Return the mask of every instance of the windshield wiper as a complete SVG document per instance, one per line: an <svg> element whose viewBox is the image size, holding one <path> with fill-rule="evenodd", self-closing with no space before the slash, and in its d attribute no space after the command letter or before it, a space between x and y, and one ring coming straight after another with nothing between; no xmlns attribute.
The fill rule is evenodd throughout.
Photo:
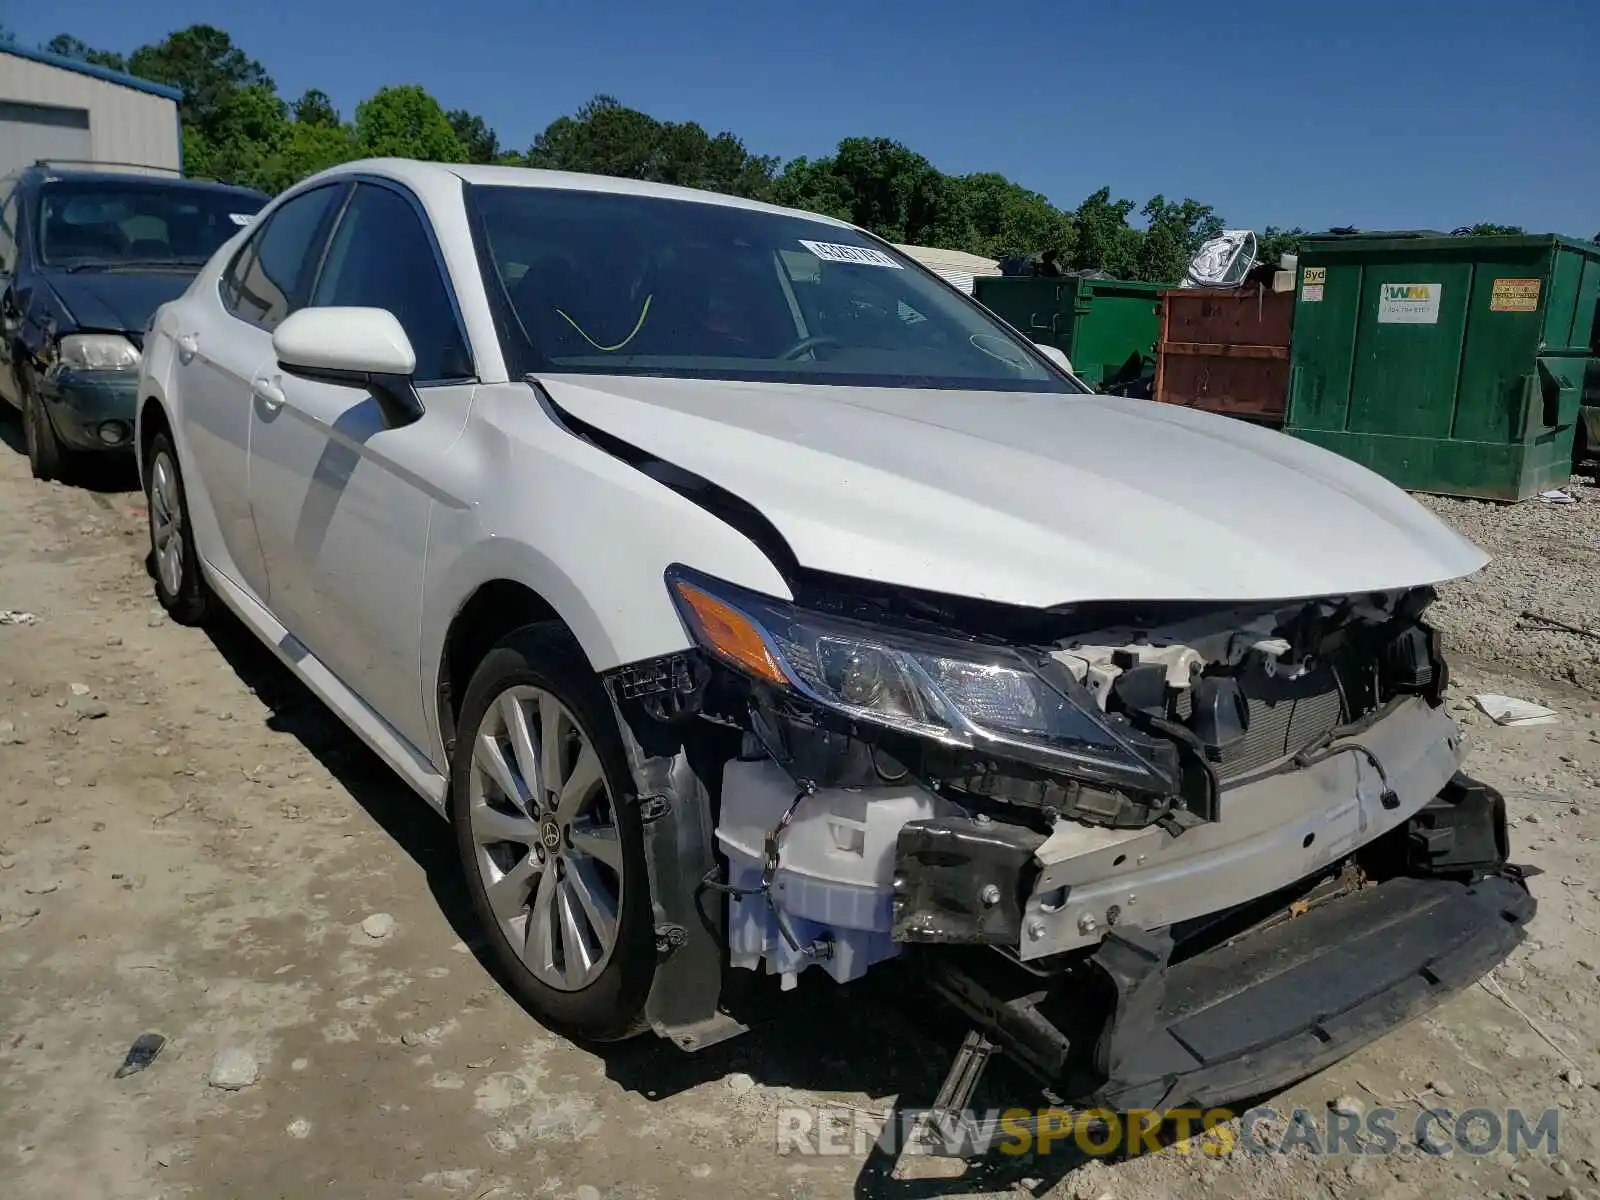
<svg viewBox="0 0 1600 1200"><path fill-rule="evenodd" d="M88 259L78 260L65 265L63 269L69 273L75 273L84 270L137 270L166 267L191 269L203 266L207 259L203 258L148 258L144 259Z"/></svg>

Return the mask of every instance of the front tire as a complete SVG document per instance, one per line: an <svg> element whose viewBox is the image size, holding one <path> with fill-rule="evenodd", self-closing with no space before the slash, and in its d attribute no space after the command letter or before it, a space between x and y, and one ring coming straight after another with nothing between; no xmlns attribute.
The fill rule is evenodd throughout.
<svg viewBox="0 0 1600 1200"><path fill-rule="evenodd" d="M171 618L183 625L200 625L209 615L213 596L202 574L194 542L177 455L167 432L158 432L152 440L145 472L147 509L156 596Z"/></svg>
<svg viewBox="0 0 1600 1200"><path fill-rule="evenodd" d="M509 989L546 1023L576 1037L604 1041L627 1037L647 1027L642 1011L655 970L655 949L641 825L623 744L603 687L571 633L548 622L515 631L494 648L475 671L463 699L451 775L452 815L458 849L478 919Z"/></svg>
<svg viewBox="0 0 1600 1200"><path fill-rule="evenodd" d="M68 466L68 452L61 442L40 399L26 378L19 372L19 395L26 448L33 477L42 481L61 480L65 478Z"/></svg>

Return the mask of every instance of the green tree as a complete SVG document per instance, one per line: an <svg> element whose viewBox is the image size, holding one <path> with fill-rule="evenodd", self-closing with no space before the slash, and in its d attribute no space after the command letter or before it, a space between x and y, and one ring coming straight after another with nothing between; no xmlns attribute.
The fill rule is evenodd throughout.
<svg viewBox="0 0 1600 1200"><path fill-rule="evenodd" d="M661 124L641 111L627 108L612 96L598 95L580 107L575 115L556 119L537 135L527 154L528 164L535 167L644 179L653 175L654 145Z"/></svg>
<svg viewBox="0 0 1600 1200"><path fill-rule="evenodd" d="M383 88L357 107L353 131L354 148L361 157L402 157L428 161L467 162L468 153L436 99L417 84Z"/></svg>
<svg viewBox="0 0 1600 1200"><path fill-rule="evenodd" d="M853 222L895 243L924 244L936 238L939 227L947 221L952 204L947 180L926 158L892 139L858 137L841 140L834 156L833 170L850 188Z"/></svg>
<svg viewBox="0 0 1600 1200"><path fill-rule="evenodd" d="M221 93L207 125L185 125L183 132L184 165L190 174L272 190L267 181L273 177L272 160L282 152L291 130L285 104L269 86L255 85Z"/></svg>
<svg viewBox="0 0 1600 1200"><path fill-rule="evenodd" d="M270 194L283 190L312 174L354 159L357 155L349 127L341 124L305 123L297 121L288 125L287 133L271 152L263 158L251 183Z"/></svg>
<svg viewBox="0 0 1600 1200"><path fill-rule="evenodd" d="M663 123L640 111L624 106L614 97L598 94L570 117L559 117L537 136L525 160L532 167L592 173L716 190L743 196L762 197L770 192L777 160L751 154L732 133L710 134L695 122Z"/></svg>
<svg viewBox="0 0 1600 1200"><path fill-rule="evenodd" d="M845 181L833 173L833 159L827 158L814 160L803 156L790 161L773 182L772 199L780 204L844 220L850 220L852 209L849 188Z"/></svg>
<svg viewBox="0 0 1600 1200"><path fill-rule="evenodd" d="M57 35L44 45L43 49L49 53L118 71L124 71L128 68L125 56L119 53L92 48L75 36L63 33Z"/></svg>
<svg viewBox="0 0 1600 1200"><path fill-rule="evenodd" d="M1522 226L1492 223L1479 223L1470 226L1468 231L1471 235L1484 236L1519 235L1526 233Z"/></svg>
<svg viewBox="0 0 1600 1200"><path fill-rule="evenodd" d="M1291 229L1285 229L1269 224L1257 237L1257 257L1259 261L1276 265L1283 254L1298 254L1301 244L1308 235L1307 231L1297 226Z"/></svg>
<svg viewBox="0 0 1600 1200"><path fill-rule="evenodd" d="M263 66L236 47L227 33L210 25L195 25L171 34L163 41L137 49L128 57L127 68L134 75L180 88L184 93L179 112L186 127L198 130L215 143L221 135L217 125L231 95L243 89L262 89L275 96L275 85Z"/></svg>
<svg viewBox="0 0 1600 1200"><path fill-rule="evenodd" d="M340 125L340 118L327 94L319 89L308 89L291 106L295 122L302 125L335 127Z"/></svg>
<svg viewBox="0 0 1600 1200"><path fill-rule="evenodd" d="M1114 278L1133 279L1138 269L1138 258L1142 234L1128 225L1127 219L1135 207L1135 201L1123 199L1112 200L1110 189L1103 187L1086 198L1071 215L1076 237L1070 264L1073 269L1102 272Z"/></svg>
<svg viewBox="0 0 1600 1200"><path fill-rule="evenodd" d="M1070 219L1039 193L1033 192L996 173L977 173L948 179L946 217L936 236L935 244L998 259L1014 254L1029 254L1052 250L1065 261L1070 259L1076 236Z"/></svg>
<svg viewBox="0 0 1600 1200"><path fill-rule="evenodd" d="M480 164L491 164L500 161L502 156L497 135L481 116L462 109L446 112L446 119L467 153L467 161Z"/></svg>
<svg viewBox="0 0 1600 1200"><path fill-rule="evenodd" d="M726 131L712 136L695 122L661 124L660 141L653 177L662 182L748 197L763 198L770 195L772 181L777 165L777 159L752 155L738 138Z"/></svg>
<svg viewBox="0 0 1600 1200"><path fill-rule="evenodd" d="M1212 207L1187 198L1178 204L1169 202L1158 193L1141 209L1148 226L1140 241L1136 261L1135 278L1146 281L1175 284L1182 279L1191 260L1202 244L1222 231L1224 223Z"/></svg>
<svg viewBox="0 0 1600 1200"><path fill-rule="evenodd" d="M778 176L771 191L783 203L841 217L893 242L923 244L960 235L960 221L949 180L924 157L890 138L847 138L840 142L833 157L818 159L796 159Z"/></svg>

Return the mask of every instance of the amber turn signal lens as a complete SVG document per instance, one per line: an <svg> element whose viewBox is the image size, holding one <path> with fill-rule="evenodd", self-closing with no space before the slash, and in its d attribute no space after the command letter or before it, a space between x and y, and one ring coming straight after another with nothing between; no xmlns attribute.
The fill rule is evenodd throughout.
<svg viewBox="0 0 1600 1200"><path fill-rule="evenodd" d="M744 615L725 603L686 582L678 581L674 586L694 617L704 643L722 657L756 677L775 684L787 684L787 678L774 659L756 626Z"/></svg>

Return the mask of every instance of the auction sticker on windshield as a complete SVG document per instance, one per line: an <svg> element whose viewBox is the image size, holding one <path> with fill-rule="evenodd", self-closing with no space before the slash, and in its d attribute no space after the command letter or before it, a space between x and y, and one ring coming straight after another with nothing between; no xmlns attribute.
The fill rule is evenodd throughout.
<svg viewBox="0 0 1600 1200"><path fill-rule="evenodd" d="M870 248L800 239L800 244L818 258L827 261L901 269L904 267L888 255Z"/></svg>

